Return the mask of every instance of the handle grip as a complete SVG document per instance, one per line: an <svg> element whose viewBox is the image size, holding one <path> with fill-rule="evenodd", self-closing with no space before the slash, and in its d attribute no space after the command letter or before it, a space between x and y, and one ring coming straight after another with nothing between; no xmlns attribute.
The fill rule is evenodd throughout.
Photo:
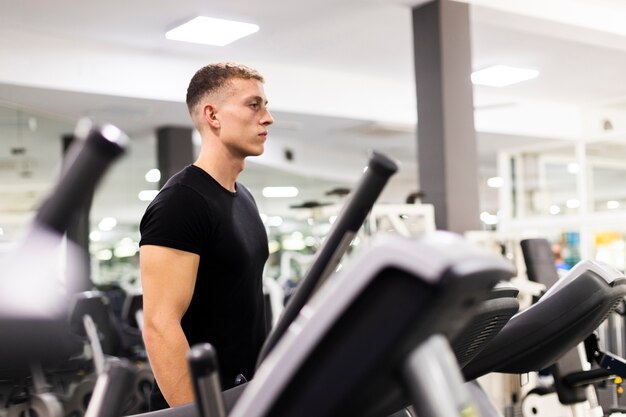
<svg viewBox="0 0 626 417"><path fill-rule="evenodd" d="M188 354L188 363L191 374L196 403L200 417L225 417L226 415L219 376L219 372L217 354L212 345L208 343L203 343L192 347Z"/></svg>
<svg viewBox="0 0 626 417"><path fill-rule="evenodd" d="M128 138L123 132L113 125L106 124L102 126L93 125L88 119L82 119L77 125L75 136L79 140L70 151L71 158L54 190L43 203L39 209L35 219L36 223L60 233L65 233L72 219L72 215L85 204L90 194L94 190L110 164L118 157L123 154Z"/></svg>
<svg viewBox="0 0 626 417"><path fill-rule="evenodd" d="M365 220L372 207L390 178L398 169L398 165L392 160L379 152L372 152L369 162L359 183L342 210L326 238L325 242L316 255L311 265L295 291L262 348L257 361L257 368L278 342L289 326L296 318L302 308L311 297L315 290L332 274L352 239Z"/></svg>

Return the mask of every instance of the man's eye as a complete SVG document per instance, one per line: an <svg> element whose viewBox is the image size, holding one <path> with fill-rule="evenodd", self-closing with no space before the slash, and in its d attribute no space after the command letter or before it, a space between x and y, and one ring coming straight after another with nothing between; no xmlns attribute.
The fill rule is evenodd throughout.
<svg viewBox="0 0 626 417"><path fill-rule="evenodd" d="M254 109L257 109L259 107L259 103L253 103L249 105L251 106L250 107Z"/></svg>

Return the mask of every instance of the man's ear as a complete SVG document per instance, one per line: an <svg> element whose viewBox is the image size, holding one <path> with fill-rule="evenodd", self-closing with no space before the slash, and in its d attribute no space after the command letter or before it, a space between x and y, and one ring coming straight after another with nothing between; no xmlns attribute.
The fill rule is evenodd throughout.
<svg viewBox="0 0 626 417"><path fill-rule="evenodd" d="M215 106L211 104L207 104L202 109L203 113L203 117L210 126L214 128L220 128L220 123L217 117L217 110Z"/></svg>

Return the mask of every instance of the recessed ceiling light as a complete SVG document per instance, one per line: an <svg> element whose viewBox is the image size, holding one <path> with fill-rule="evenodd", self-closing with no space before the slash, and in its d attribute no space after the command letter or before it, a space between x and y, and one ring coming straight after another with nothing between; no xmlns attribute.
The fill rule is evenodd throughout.
<svg viewBox="0 0 626 417"><path fill-rule="evenodd" d="M199 16L169 31L165 35L167 39L195 43L219 46L224 46L234 41L259 31L259 26L254 24L240 22L213 18L203 16Z"/></svg>
<svg viewBox="0 0 626 417"><path fill-rule="evenodd" d="M510 85L535 78L539 75L539 71L535 70L518 68L502 65L496 65L471 73L471 79L473 84L480 85L498 87L502 87Z"/></svg>

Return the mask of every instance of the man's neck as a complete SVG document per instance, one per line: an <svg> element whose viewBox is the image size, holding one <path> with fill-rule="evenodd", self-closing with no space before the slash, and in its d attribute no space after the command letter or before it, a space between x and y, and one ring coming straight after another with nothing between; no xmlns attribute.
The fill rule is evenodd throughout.
<svg viewBox="0 0 626 417"><path fill-rule="evenodd" d="M235 183L239 175L244 168L246 162L242 159L236 159L231 156L216 150L210 151L202 149L198 158L193 164L202 169L210 175L224 188L232 192L236 192Z"/></svg>

